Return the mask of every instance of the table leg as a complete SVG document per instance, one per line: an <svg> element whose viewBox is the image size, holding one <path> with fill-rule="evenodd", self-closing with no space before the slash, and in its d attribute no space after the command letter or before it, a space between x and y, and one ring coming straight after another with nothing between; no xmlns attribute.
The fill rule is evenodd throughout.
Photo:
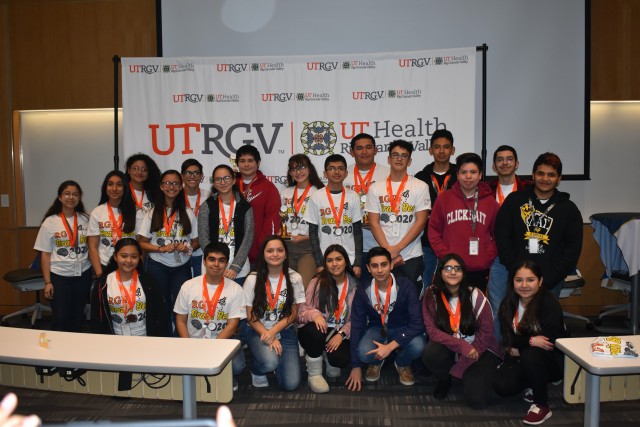
<svg viewBox="0 0 640 427"><path fill-rule="evenodd" d="M195 377L191 375L182 375L183 395L183 419L193 419L197 418L196 399L196 392Z"/></svg>
<svg viewBox="0 0 640 427"><path fill-rule="evenodd" d="M635 274L631 279L630 309L631 331L632 335L637 335L639 328L638 321L639 323L639 305L638 296L640 289L640 274Z"/></svg>
<svg viewBox="0 0 640 427"><path fill-rule="evenodd" d="M586 392L585 401L584 424L585 427L599 427L600 403L600 377L592 374L585 370L586 376Z"/></svg>

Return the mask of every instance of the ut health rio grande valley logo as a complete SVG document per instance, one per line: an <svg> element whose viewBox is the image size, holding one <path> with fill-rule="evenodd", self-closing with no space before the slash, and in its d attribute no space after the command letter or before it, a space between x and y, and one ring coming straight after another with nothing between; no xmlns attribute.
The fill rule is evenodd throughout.
<svg viewBox="0 0 640 427"><path fill-rule="evenodd" d="M303 122L304 127L300 136L301 143L304 148L304 154L311 154L316 156L320 156L334 153L333 149L337 141L337 135L333 127L334 122L313 121L315 122Z"/></svg>

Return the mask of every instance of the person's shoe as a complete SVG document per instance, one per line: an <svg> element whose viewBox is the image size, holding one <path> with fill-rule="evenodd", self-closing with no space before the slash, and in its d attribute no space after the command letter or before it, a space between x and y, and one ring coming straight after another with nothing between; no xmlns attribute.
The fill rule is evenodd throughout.
<svg viewBox="0 0 640 427"><path fill-rule="evenodd" d="M322 371L323 357L321 356L313 358L308 355L305 356L308 374L308 382L309 386L313 392L318 393L327 393L329 390L329 386L328 384L322 375Z"/></svg>
<svg viewBox="0 0 640 427"><path fill-rule="evenodd" d="M548 405L536 404L535 403L531 405L527 414L523 420L524 423L530 425L539 425L541 424L552 416L552 413Z"/></svg>
<svg viewBox="0 0 640 427"><path fill-rule="evenodd" d="M365 381L370 382L375 382L379 380L382 367L384 363L384 359L380 364L376 365L369 365L367 368L365 375Z"/></svg>
<svg viewBox="0 0 640 427"><path fill-rule="evenodd" d="M394 361L394 364L399 375L399 379L400 383L406 386L410 386L414 384L415 382L414 376L413 374L410 366L403 367L399 367Z"/></svg>
<svg viewBox="0 0 640 427"><path fill-rule="evenodd" d="M523 400L528 403L533 403L534 399L533 392L531 388L527 388L524 392Z"/></svg>
<svg viewBox="0 0 640 427"><path fill-rule="evenodd" d="M237 379L235 378L233 378L233 384L232 389L234 392L238 391L239 386L238 385Z"/></svg>
<svg viewBox="0 0 640 427"><path fill-rule="evenodd" d="M337 378L341 377L341 369L338 367L333 366L329 364L327 357L325 356L324 358L326 375L330 378Z"/></svg>
<svg viewBox="0 0 640 427"><path fill-rule="evenodd" d="M269 386L269 383L266 375L254 375L256 374L251 373L252 381L252 385L257 388L264 388Z"/></svg>
<svg viewBox="0 0 640 427"><path fill-rule="evenodd" d="M436 400L442 400L446 398L449 392L451 384L451 376L449 376L443 380L438 380L436 387L434 390L433 395Z"/></svg>

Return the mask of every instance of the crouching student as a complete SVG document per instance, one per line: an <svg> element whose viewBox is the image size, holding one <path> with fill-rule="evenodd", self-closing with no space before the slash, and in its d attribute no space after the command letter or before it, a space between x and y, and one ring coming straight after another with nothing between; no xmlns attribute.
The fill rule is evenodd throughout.
<svg viewBox="0 0 640 427"><path fill-rule="evenodd" d="M328 377L339 377L341 373L340 369L350 364L350 345L349 341L351 326L350 320L353 297L358 283L353 273L347 252L341 245L329 245L325 251L324 256L324 269L311 280L306 291L306 302L301 305L298 317L299 328L298 333L299 340L306 353L306 361L308 373L308 382L311 390L317 393L324 393L329 391L329 386L322 375L323 353L326 359Z"/></svg>
<svg viewBox="0 0 640 427"><path fill-rule="evenodd" d="M447 396L451 383L451 377L462 380L465 399L470 406L478 408L485 407L493 389L493 380L497 367L501 361L499 345L494 335L492 311L487 299L480 290L470 285L463 259L455 254L447 254L441 258L438 264L433 284L426 291L422 309L424 322L429 340L422 354L423 362L438 380L433 396L440 401Z"/></svg>
<svg viewBox="0 0 640 427"><path fill-rule="evenodd" d="M368 364L364 379L368 382L378 381L383 363L392 353L396 354L395 365L401 383L408 386L414 384L414 378L410 364L421 355L425 344L424 327L417 291L414 283L403 277L395 277L391 272L393 266L389 251L380 247L374 247L369 251L367 267L373 278L370 284L357 288L352 304L351 321L351 361L352 369L346 384L351 391L360 391L362 381L361 364Z"/></svg>
<svg viewBox="0 0 640 427"><path fill-rule="evenodd" d="M224 277L230 254L228 246L221 242L214 241L206 246L203 251L205 274L189 280L183 284L178 294L174 308L176 316L176 328L180 338L190 338L227 339L233 338L240 324L240 320L246 318L246 307L243 290L240 285L231 280ZM238 351L232 361L232 370L235 377L243 371L246 365L243 351ZM233 390L237 390L237 383L234 377Z"/></svg>
<svg viewBox="0 0 640 427"><path fill-rule="evenodd" d="M299 304L305 303L305 293L302 278L298 273L289 269L287 249L283 239L278 236L268 236L263 243L255 270L248 275L244 285L245 298L247 306L247 341L253 360L251 367L252 385L257 388L269 387L266 373L276 371L277 382L284 390L291 391L298 387L301 377L298 341L293 324L297 317Z"/></svg>

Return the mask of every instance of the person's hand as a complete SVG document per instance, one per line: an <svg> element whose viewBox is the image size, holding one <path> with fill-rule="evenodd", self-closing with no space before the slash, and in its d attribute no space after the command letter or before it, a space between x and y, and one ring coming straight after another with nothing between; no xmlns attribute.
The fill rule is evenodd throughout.
<svg viewBox="0 0 640 427"><path fill-rule="evenodd" d="M271 345L276 338L276 333L275 333L270 329L260 335L261 341L268 345Z"/></svg>
<svg viewBox="0 0 640 427"><path fill-rule="evenodd" d="M321 315L317 315L313 320L313 321L316 326L316 327L320 332L325 333L327 332L327 323L323 316Z"/></svg>
<svg viewBox="0 0 640 427"><path fill-rule="evenodd" d="M398 255L397 257L393 258L393 260L392 264L393 268L398 267L396 266L401 266L405 264L404 260L402 256Z"/></svg>
<svg viewBox="0 0 640 427"><path fill-rule="evenodd" d="M538 347L543 349L549 351L553 350L554 346L554 345L547 337L540 335L536 336L534 336L530 338L530 346L534 347Z"/></svg>
<svg viewBox="0 0 640 427"><path fill-rule="evenodd" d="M353 272L356 277L359 278L361 277L362 271L361 267L353 267Z"/></svg>
<svg viewBox="0 0 640 427"><path fill-rule="evenodd" d="M323 271L324 269L324 267L322 266L320 266L316 268L316 273L319 273Z"/></svg>
<svg viewBox="0 0 640 427"><path fill-rule="evenodd" d="M510 350L509 348L509 355L513 357L519 357L520 355L519 350L515 348L511 348Z"/></svg>
<svg viewBox="0 0 640 427"><path fill-rule="evenodd" d="M326 345L326 349L327 353L330 353L334 351L342 344L343 340L342 335L336 332L328 342Z"/></svg>
<svg viewBox="0 0 640 427"><path fill-rule="evenodd" d="M269 346L270 350L274 351L278 356L281 356L282 354L282 346L280 342L276 337Z"/></svg>
<svg viewBox="0 0 640 427"><path fill-rule="evenodd" d="M478 351L474 348L476 347L472 347L472 348L466 356L468 358L472 360L477 361L479 357Z"/></svg>
<svg viewBox="0 0 640 427"><path fill-rule="evenodd" d="M401 251L400 250L396 245L391 245L387 248L391 255L392 260L393 260L399 256Z"/></svg>
<svg viewBox="0 0 640 427"><path fill-rule="evenodd" d="M4 398L0 404L0 427L37 427L41 425L41 421L39 417L35 415L26 416L18 415L12 415L17 406L18 401L17 396L13 393L9 393Z"/></svg>
<svg viewBox="0 0 640 427"><path fill-rule="evenodd" d="M46 283L44 289L44 297L49 300L52 300L54 295L54 289L52 283Z"/></svg>
<svg viewBox="0 0 640 427"><path fill-rule="evenodd" d="M233 270L229 269L225 269L224 273L223 274L225 278L232 279L232 280L236 278L237 277L237 273Z"/></svg>
<svg viewBox="0 0 640 427"><path fill-rule="evenodd" d="M225 405L223 405L218 408L216 415L216 421L217 427L237 427L233 419L230 409Z"/></svg>
<svg viewBox="0 0 640 427"><path fill-rule="evenodd" d="M349 391L360 391L362 383L362 371L360 367L354 367L345 383Z"/></svg>
<svg viewBox="0 0 640 427"><path fill-rule="evenodd" d="M389 344L383 344L378 342L374 340L373 342L377 347L376 349L370 350L370 351L366 353L366 355L370 355L370 354L374 355L375 359L379 360L383 360L385 359L391 354L392 350Z"/></svg>

